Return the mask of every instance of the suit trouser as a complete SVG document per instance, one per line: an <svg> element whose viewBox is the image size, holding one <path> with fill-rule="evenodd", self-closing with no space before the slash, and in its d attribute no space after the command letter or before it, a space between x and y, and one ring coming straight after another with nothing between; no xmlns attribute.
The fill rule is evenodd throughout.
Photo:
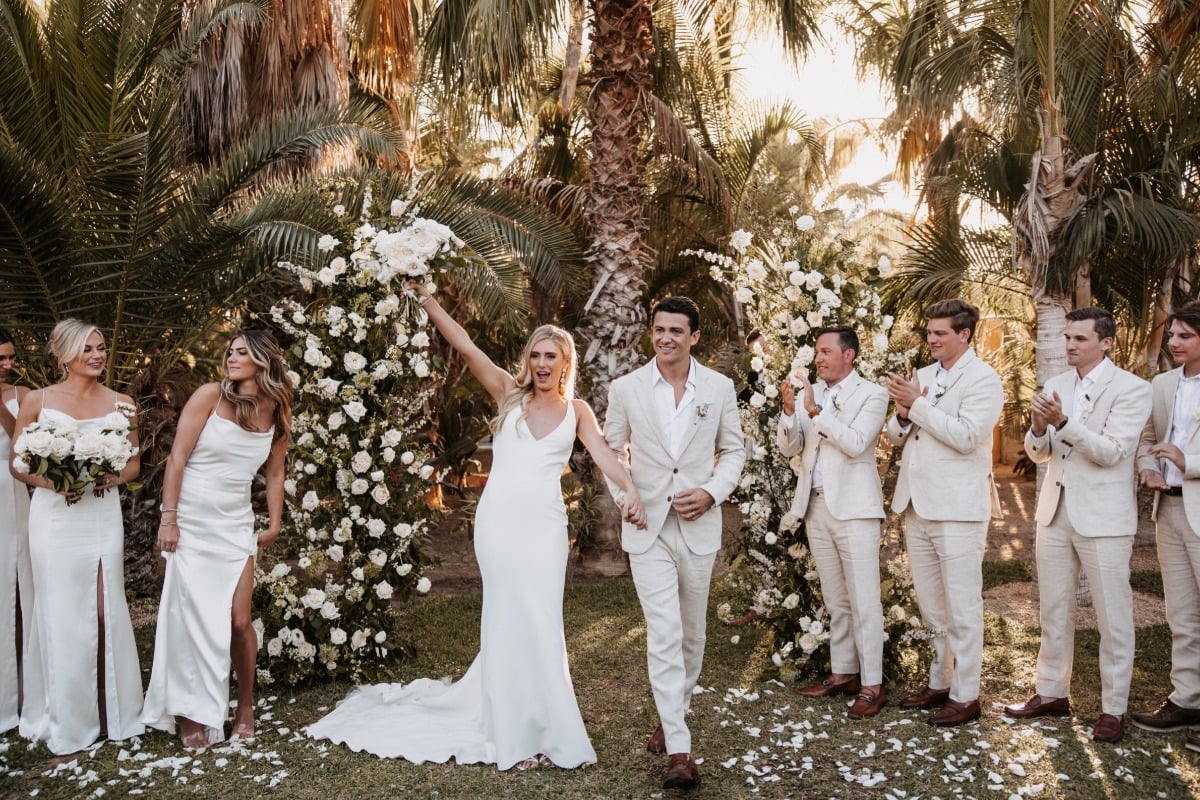
<svg viewBox="0 0 1200 800"><path fill-rule="evenodd" d="M862 685L872 686L881 684L884 631L880 587L879 553L881 519L838 520L831 515L822 493L813 490L805 517L809 548L815 560L825 606L830 614L831 670L837 674L859 674Z"/></svg>
<svg viewBox="0 0 1200 800"><path fill-rule="evenodd" d="M982 560L989 521L938 521L923 519L910 505L905 515L905 536L917 601L924 623L934 634L931 642L934 652L927 685L934 690L950 689L950 699L964 703L978 700L983 646Z"/></svg>
<svg viewBox="0 0 1200 800"><path fill-rule="evenodd" d="M647 625L647 657L649 677L660 721L664 731L668 753L691 753L691 735L684 719L702 667L706 637L706 622L709 590L716 553L696 555L688 547L681 532L677 515L672 510L653 545L643 553L629 554L632 575Z"/></svg>
<svg viewBox="0 0 1200 800"><path fill-rule="evenodd" d="M1172 634L1171 680L1174 690L1168 699L1183 708L1200 709L1200 533L1192 528L1186 515L1183 498L1161 495L1159 502L1157 520L1157 550L1163 581L1167 620Z"/></svg>
<svg viewBox="0 0 1200 800"><path fill-rule="evenodd" d="M1135 639L1129 574L1133 535L1094 537L1081 536L1070 523L1066 509L1064 487L1054 516L1049 525L1038 525L1036 544L1036 558L1039 580L1041 639L1038 657L1036 691L1045 698L1069 697L1073 665L1076 597L1075 592L1081 567L1086 575L1093 599L1100 634L1099 661L1101 684L1102 714L1121 715L1126 712L1133 665Z"/></svg>

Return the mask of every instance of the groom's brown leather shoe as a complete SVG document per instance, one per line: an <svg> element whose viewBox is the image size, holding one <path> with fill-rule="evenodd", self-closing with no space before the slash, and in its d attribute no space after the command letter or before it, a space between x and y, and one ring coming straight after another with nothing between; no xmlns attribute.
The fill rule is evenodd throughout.
<svg viewBox="0 0 1200 800"><path fill-rule="evenodd" d="M693 758L687 753L676 753L670 755L670 762L662 783L663 789L691 789L698 785L700 781L697 766Z"/></svg>
<svg viewBox="0 0 1200 800"><path fill-rule="evenodd" d="M858 675L853 675L844 680L837 680L834 675L830 675L820 683L800 688L797 693L806 698L820 698L840 694L849 695L858 693L860 686Z"/></svg>
<svg viewBox="0 0 1200 800"><path fill-rule="evenodd" d="M656 729L649 739L646 745L646 751L657 754L666 754L665 734L661 723Z"/></svg>
<svg viewBox="0 0 1200 800"><path fill-rule="evenodd" d="M1004 706L1003 715L1013 718L1027 719L1045 716L1063 717L1071 715L1069 698L1047 698L1035 693L1031 698L1023 703L1008 705Z"/></svg>

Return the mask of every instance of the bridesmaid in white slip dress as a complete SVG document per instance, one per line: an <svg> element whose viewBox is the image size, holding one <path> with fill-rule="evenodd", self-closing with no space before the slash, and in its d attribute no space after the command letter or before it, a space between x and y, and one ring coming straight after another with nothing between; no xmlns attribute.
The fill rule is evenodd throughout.
<svg viewBox="0 0 1200 800"><path fill-rule="evenodd" d="M32 570L28 550L27 522L29 499L27 487L14 480L8 469L0 469L0 733L18 726L21 689L20 658L26 648L33 608ZM19 402L29 390L8 384L15 360L15 346L12 336L0 327L0 455L7 460L14 435Z"/></svg>
<svg viewBox="0 0 1200 800"><path fill-rule="evenodd" d="M285 460L290 424L290 386L277 342L265 331L244 331L233 338L225 355L226 380L204 385L191 396L182 413L164 476L162 519L157 543L167 561L158 617L153 665L142 718L145 725L174 734L177 722L184 747L195 748L222 741L228 705L231 663L237 674L238 701L232 737L250 740L254 733L253 692L258 641L251 617L254 559L258 547L269 545L278 536L281 522ZM267 531L256 535L251 500L251 483L264 462L269 518Z"/></svg>
<svg viewBox="0 0 1200 800"><path fill-rule="evenodd" d="M41 476L13 473L21 480L36 487L29 509L29 545L36 595L24 663L24 698L20 721L20 735L42 741L56 754L72 753L87 747L102 735L118 741L144 732L139 717L143 700L140 667L124 590L123 524L117 492L108 491L137 477L141 465L136 454L119 475L103 475L71 505ZM20 405L16 428L22 430L36 419L73 420L82 431L99 427L118 402L133 404L129 396L119 395L100 384L107 357L103 337L94 326L70 318L56 325L47 348L67 375L61 383L28 394ZM131 429L130 438L136 446L136 432ZM98 498L92 488L103 491Z"/></svg>
<svg viewBox="0 0 1200 800"><path fill-rule="evenodd" d="M581 718L569 672L562 609L568 541L560 478L578 435L606 475L625 490L622 512L630 521L644 523L644 509L627 472L606 444L589 405L573 398L576 355L571 335L553 326L541 326L528 340L516 378L490 362L455 321L421 287L413 286L430 318L447 341L462 354L473 374L497 401L500 411L494 424L493 465L475 516L475 548L484 581L480 652L461 680L449 685L430 679L357 688L331 713L307 729L309 736L343 742L353 749L418 762L494 763L501 769L547 766L574 768L597 760Z"/></svg>

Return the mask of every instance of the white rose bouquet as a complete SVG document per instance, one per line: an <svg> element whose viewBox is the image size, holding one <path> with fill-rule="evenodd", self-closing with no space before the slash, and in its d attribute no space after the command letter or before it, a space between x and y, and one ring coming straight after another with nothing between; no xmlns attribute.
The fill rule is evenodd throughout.
<svg viewBox="0 0 1200 800"><path fill-rule="evenodd" d="M120 472L137 451L127 436L132 429L133 406L121 403L116 410L105 417L98 431L81 432L77 424L71 420L36 421L27 426L13 445L16 469L20 472L45 477L52 481L55 491L65 496L67 504L73 504L81 498L85 488L103 474ZM105 490L94 490L95 496L101 496Z"/></svg>

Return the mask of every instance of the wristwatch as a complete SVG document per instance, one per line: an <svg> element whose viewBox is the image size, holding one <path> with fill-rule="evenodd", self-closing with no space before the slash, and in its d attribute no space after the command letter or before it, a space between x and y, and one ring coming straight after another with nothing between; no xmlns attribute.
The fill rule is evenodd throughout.
<svg viewBox="0 0 1200 800"><path fill-rule="evenodd" d="M816 404L814 410L809 412L809 417L814 418L822 412L823 408L820 404Z"/></svg>

